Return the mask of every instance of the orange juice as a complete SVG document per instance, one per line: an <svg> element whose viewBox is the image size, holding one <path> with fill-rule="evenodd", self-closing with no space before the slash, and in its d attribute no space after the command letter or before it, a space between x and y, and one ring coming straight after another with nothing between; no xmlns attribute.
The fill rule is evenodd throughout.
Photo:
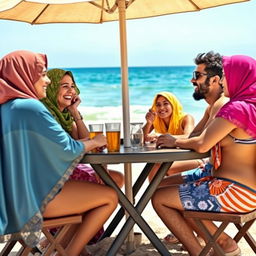
<svg viewBox="0 0 256 256"><path fill-rule="evenodd" d="M119 152L120 148L120 131L106 131L107 143L107 148L109 152Z"/></svg>
<svg viewBox="0 0 256 256"><path fill-rule="evenodd" d="M90 139L92 139L97 135L103 134L103 132L101 131L97 132L90 132L90 137L89 135ZM93 149L90 151L95 153L98 152L96 148L94 149Z"/></svg>
<svg viewBox="0 0 256 256"><path fill-rule="evenodd" d="M104 133L102 131L98 131L96 132L90 132L90 139L94 138L96 135L99 135Z"/></svg>

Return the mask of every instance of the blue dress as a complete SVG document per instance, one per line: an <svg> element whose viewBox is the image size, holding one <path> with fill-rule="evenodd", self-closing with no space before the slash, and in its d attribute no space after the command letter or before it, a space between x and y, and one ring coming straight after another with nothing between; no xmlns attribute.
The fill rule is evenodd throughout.
<svg viewBox="0 0 256 256"><path fill-rule="evenodd" d="M1 206L0 211L0 242L4 242L11 238L14 239L23 239L28 246L33 247L39 242L42 221L42 215L46 205L60 190L77 164L81 159L84 153L84 144L71 138L54 119L50 113L40 101L33 99L14 99L4 104L0 105L0 199Z"/></svg>

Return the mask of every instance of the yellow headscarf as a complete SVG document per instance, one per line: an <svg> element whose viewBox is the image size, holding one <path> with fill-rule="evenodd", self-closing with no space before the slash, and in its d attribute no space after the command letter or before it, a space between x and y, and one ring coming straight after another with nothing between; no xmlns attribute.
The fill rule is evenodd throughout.
<svg viewBox="0 0 256 256"><path fill-rule="evenodd" d="M156 133L159 133L164 134L169 133L175 135L179 135L183 134L183 129L182 131L181 123L183 119L186 114L183 112L183 108L181 104L177 98L172 93L166 92L159 92L154 98L152 108L153 111L156 112L156 101L158 97L158 96L162 96L166 98L170 103L172 107L173 110L168 129L167 131L165 124L163 120L157 116L156 117L153 123L154 128Z"/></svg>

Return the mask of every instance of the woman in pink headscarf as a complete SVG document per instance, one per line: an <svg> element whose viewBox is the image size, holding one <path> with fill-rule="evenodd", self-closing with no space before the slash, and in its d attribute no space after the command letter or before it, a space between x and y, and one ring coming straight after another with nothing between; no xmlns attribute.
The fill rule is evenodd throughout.
<svg viewBox="0 0 256 256"><path fill-rule="evenodd" d="M104 135L99 135L90 140L83 139L75 140L68 135L45 107L39 100L46 97L46 89L50 82L46 72L47 66L47 59L45 55L26 51L15 51L0 59L0 243L11 239L22 240L31 247L35 246L39 240L43 217L49 218L75 214L83 214L82 223L69 230L66 246L66 255L78 256L87 255L85 246L103 225L115 209L118 202L117 194L113 189L107 186L83 181L67 180L75 167L86 152L92 149L106 145L106 139Z"/></svg>
<svg viewBox="0 0 256 256"><path fill-rule="evenodd" d="M219 212L232 212L243 213L252 211L256 209L256 96L256 60L247 56L237 55L229 57L223 57L223 77L221 83L224 89L225 96L229 97L230 101L222 107L216 117L200 136L187 139L177 139L171 136L167 145L160 137L156 144L162 147L176 147L188 149L192 149L198 152L206 152L212 148L212 151L210 163L212 164L212 175L201 179L197 182L165 187L158 189L152 199L153 205L159 216L176 237L182 242L192 256L198 255L202 249L191 228L180 213L180 211L189 210ZM235 241L225 234L217 241L227 255L240 255L240 250ZM210 221L207 226L212 233L217 229Z"/></svg>

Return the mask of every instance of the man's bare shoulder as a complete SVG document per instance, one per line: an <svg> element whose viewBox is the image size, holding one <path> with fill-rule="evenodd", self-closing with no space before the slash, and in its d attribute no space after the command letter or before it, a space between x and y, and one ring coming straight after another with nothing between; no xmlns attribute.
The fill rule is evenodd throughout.
<svg viewBox="0 0 256 256"><path fill-rule="evenodd" d="M229 100L229 98L228 98L223 95L217 100L216 100L210 109L211 115L216 115L216 114L224 104L226 104Z"/></svg>

